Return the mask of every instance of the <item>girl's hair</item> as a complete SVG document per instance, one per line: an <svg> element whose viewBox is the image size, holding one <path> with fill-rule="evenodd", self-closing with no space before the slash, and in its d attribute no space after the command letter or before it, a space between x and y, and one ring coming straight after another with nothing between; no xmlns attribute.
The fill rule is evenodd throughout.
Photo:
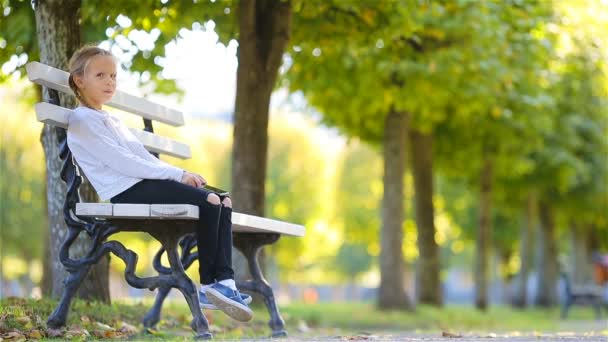
<svg viewBox="0 0 608 342"><path fill-rule="evenodd" d="M69 62L69 85L78 99L82 104L87 105L74 80L74 75L84 76L85 70L92 58L98 56L109 56L114 58L111 52L93 45L88 45L82 47L74 53Z"/></svg>

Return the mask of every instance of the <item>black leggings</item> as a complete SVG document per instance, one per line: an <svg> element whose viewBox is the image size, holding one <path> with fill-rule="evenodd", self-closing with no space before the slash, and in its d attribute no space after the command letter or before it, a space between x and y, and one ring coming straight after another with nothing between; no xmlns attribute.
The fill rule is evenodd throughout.
<svg viewBox="0 0 608 342"><path fill-rule="evenodd" d="M172 180L145 179L110 199L111 203L169 204L190 204L199 206L199 219L197 223L197 242L200 280L201 284L208 284L226 279L234 279L234 272L232 268L232 223L231 219L232 209L221 204L215 205L208 202L207 198L212 192ZM221 201L225 198L220 196Z"/></svg>

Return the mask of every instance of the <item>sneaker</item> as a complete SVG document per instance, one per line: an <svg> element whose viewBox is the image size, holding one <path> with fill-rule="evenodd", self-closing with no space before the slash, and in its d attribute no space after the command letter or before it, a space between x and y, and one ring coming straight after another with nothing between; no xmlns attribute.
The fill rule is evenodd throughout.
<svg viewBox="0 0 608 342"><path fill-rule="evenodd" d="M251 296L247 294L238 292L240 293L240 296L243 302L248 305L251 304L252 300L252 296Z"/></svg>
<svg viewBox="0 0 608 342"><path fill-rule="evenodd" d="M217 310L218 308L213 304L209 301L205 293L199 290L198 292L199 296L199 301L201 308L211 310Z"/></svg>
<svg viewBox="0 0 608 342"><path fill-rule="evenodd" d="M206 296L210 302L229 316L234 319L243 322L250 321L253 317L253 311L244 302L238 290L235 291L228 287L219 283L216 283L206 290Z"/></svg>
<svg viewBox="0 0 608 342"><path fill-rule="evenodd" d="M200 305L203 309L214 310L218 310L218 309L214 304L209 301L205 293L199 290L198 292L199 294L199 301ZM244 303L248 305L252 302L252 297L249 295L244 293L240 293L241 298Z"/></svg>

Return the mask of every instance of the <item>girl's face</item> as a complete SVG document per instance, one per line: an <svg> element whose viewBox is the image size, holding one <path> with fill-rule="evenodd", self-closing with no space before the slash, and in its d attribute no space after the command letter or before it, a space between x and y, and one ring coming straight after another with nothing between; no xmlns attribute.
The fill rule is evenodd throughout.
<svg viewBox="0 0 608 342"><path fill-rule="evenodd" d="M112 56L95 56L88 63L82 76L75 75L74 80L82 96L86 100L86 104L100 110L102 105L110 101L115 93L116 87L116 65Z"/></svg>

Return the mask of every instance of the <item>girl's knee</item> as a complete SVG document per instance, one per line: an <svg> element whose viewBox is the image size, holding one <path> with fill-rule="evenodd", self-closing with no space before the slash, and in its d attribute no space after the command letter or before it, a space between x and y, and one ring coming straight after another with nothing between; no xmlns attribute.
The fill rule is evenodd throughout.
<svg viewBox="0 0 608 342"><path fill-rule="evenodd" d="M230 198L228 197L226 197L222 202L222 203L225 207L232 208L232 203Z"/></svg>
<svg viewBox="0 0 608 342"><path fill-rule="evenodd" d="M218 205L220 204L220 200L219 196L213 193L210 193L207 197L207 201L210 203L214 205Z"/></svg>

